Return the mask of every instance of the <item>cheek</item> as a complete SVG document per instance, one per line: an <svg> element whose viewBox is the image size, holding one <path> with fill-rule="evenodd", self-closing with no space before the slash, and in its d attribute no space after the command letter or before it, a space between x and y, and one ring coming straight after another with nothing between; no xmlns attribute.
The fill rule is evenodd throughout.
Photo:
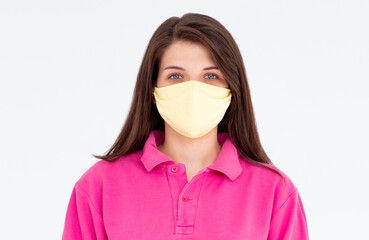
<svg viewBox="0 0 369 240"><path fill-rule="evenodd" d="M158 88L167 86L171 85L170 82L165 80L161 78L159 78L156 83L156 87L158 87Z"/></svg>
<svg viewBox="0 0 369 240"><path fill-rule="evenodd" d="M156 82L156 87L162 87L163 85L163 81L160 76L159 76Z"/></svg>
<svg viewBox="0 0 369 240"><path fill-rule="evenodd" d="M221 81L223 82L221 83L223 88L229 88L229 84L225 81Z"/></svg>
<svg viewBox="0 0 369 240"><path fill-rule="evenodd" d="M156 83L157 87L159 87L163 85L163 81L164 77L163 73L159 71L158 75L157 76Z"/></svg>

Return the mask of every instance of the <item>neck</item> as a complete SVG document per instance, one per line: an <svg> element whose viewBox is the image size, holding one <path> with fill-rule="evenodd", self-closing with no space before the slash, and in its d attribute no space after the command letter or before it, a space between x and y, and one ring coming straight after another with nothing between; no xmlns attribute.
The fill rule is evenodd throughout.
<svg viewBox="0 0 369 240"><path fill-rule="evenodd" d="M216 159L221 149L221 145L219 143L217 139L217 127L211 130L210 132L199 138L189 138L178 133L165 122L165 138L163 143L156 148L177 163L181 163L185 164L187 169L200 170L212 164Z"/></svg>

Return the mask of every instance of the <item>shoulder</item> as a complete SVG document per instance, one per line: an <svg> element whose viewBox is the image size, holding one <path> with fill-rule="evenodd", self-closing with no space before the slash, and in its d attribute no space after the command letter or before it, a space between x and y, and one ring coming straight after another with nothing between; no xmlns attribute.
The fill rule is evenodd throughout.
<svg viewBox="0 0 369 240"><path fill-rule="evenodd" d="M297 188L294 183L288 175L278 167L274 165L263 163L258 163L262 166L257 166L246 160L242 158L243 175L246 178L248 182L253 183L256 187L264 189L269 192L273 193L276 201L282 201L297 192Z"/></svg>
<svg viewBox="0 0 369 240"><path fill-rule="evenodd" d="M99 192L104 184L108 184L109 182L113 182L120 176L118 175L125 174L123 170L128 168L132 169L133 165L137 165L139 161L140 151L135 151L137 152L130 153L123 156L114 161L99 160L89 167L81 176L76 183L77 186L83 190L88 193Z"/></svg>

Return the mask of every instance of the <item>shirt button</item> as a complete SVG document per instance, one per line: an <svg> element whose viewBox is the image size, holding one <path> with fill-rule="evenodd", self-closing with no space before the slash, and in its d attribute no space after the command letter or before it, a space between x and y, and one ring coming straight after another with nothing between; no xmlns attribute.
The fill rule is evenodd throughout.
<svg viewBox="0 0 369 240"><path fill-rule="evenodd" d="M174 166L173 166L171 170L173 171L171 172L177 172L178 171L178 167Z"/></svg>
<svg viewBox="0 0 369 240"><path fill-rule="evenodd" d="M182 200L185 202L188 200L186 196L182 196Z"/></svg>

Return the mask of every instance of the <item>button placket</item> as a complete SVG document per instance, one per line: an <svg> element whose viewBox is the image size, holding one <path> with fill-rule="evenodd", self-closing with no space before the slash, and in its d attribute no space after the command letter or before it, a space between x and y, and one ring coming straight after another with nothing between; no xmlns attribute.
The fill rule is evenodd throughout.
<svg viewBox="0 0 369 240"><path fill-rule="evenodd" d="M178 202L181 201L181 192L187 182L186 175L184 171L184 165L176 163L165 167L166 173L167 174L170 193L172 197L173 203L173 212L174 222L175 224L178 220Z"/></svg>
<svg viewBox="0 0 369 240"><path fill-rule="evenodd" d="M176 223L176 234L191 234L193 233L198 204L198 200L199 196L206 174L203 174L203 171L191 179L184 187L181 192L180 196L180 200L178 203L178 220Z"/></svg>
<svg viewBox="0 0 369 240"><path fill-rule="evenodd" d="M199 194L206 175L207 175L208 169L206 168L198 172L189 182L187 179L186 172L186 168L184 164L180 163L177 163L166 167L168 179L173 202L174 230L174 234L192 234L194 230L194 226L198 203Z"/></svg>

